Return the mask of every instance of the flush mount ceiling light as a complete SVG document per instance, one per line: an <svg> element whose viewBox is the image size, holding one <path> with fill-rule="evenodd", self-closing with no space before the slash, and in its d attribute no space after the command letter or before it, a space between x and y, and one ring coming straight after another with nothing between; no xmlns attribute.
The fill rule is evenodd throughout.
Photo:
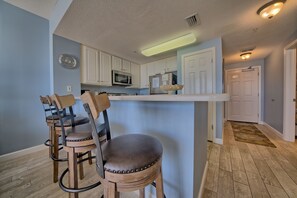
<svg viewBox="0 0 297 198"><path fill-rule="evenodd" d="M244 60L245 60L249 59L252 53L251 52L248 52L240 54L240 57Z"/></svg>
<svg viewBox="0 0 297 198"><path fill-rule="evenodd" d="M190 33L174 39L168 41L152 47L150 48L145 49L140 52L147 57L150 56L164 52L181 47L195 42L196 40L196 38L194 34L192 33Z"/></svg>
<svg viewBox="0 0 297 198"><path fill-rule="evenodd" d="M274 17L275 15L279 13L283 6L286 1L287 0L272 0L264 5L258 9L257 14L266 19L266 18L270 19Z"/></svg>

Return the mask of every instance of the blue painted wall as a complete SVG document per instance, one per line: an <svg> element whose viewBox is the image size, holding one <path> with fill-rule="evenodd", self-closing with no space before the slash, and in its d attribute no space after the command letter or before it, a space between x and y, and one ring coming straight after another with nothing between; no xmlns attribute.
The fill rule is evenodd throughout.
<svg viewBox="0 0 297 198"><path fill-rule="evenodd" d="M223 61L222 52L222 43L221 38L217 38L215 39L201 43L197 45L193 45L186 47L177 50L177 64L178 72L177 70L178 76L178 83L181 83L182 79L181 72L181 59L182 55L213 47L215 48L216 62L216 93L222 93L223 88L223 84L222 79L223 75L222 71L223 66L222 59ZM222 139L223 123L223 102L217 102L216 107L216 138Z"/></svg>
<svg viewBox="0 0 297 198"><path fill-rule="evenodd" d="M67 92L66 86L70 85L72 88L72 92L70 93L76 96L80 96L81 87L80 84L80 66L79 68L80 62L80 43L75 42L71 40L55 35L53 35L53 60L54 88L54 92L60 95L71 94ZM66 68L59 64L58 59L61 54L68 54L72 55L77 58L78 62L78 67L71 69Z"/></svg>
<svg viewBox="0 0 297 198"><path fill-rule="evenodd" d="M0 155L22 149L42 144L48 135L48 129L45 123L43 110L39 98L40 95L49 94L50 83L49 50L49 22L45 19L20 9L0 0L0 91L1 89L0 98Z"/></svg>
<svg viewBox="0 0 297 198"><path fill-rule="evenodd" d="M265 70L264 87L265 91L264 96L265 94L264 101L264 121L271 126L283 134L283 114L284 108L283 110L284 84L284 48L293 41L297 39L297 30L291 36L274 48L270 55L265 58Z"/></svg>

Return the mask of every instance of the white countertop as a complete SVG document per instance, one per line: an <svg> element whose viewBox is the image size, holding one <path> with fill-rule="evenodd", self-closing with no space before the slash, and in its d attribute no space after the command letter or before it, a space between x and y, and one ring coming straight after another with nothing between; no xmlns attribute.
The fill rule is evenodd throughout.
<svg viewBox="0 0 297 198"><path fill-rule="evenodd" d="M160 101L185 102L204 101L227 101L230 99L229 94L204 94L188 95L184 94L176 95L170 95L165 94L161 95L143 95L123 96L109 96L110 101Z"/></svg>

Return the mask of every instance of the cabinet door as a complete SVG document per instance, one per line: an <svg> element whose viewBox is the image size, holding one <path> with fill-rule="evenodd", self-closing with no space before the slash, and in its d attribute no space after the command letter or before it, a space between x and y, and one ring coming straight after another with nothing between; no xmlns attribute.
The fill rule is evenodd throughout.
<svg viewBox="0 0 297 198"><path fill-rule="evenodd" d="M81 58L81 82L87 84L99 84L99 76L98 51L95 49L85 46L82 45L81 49L81 53L82 57Z"/></svg>
<svg viewBox="0 0 297 198"><path fill-rule="evenodd" d="M154 73L157 74L163 74L167 71L165 69L166 63L165 59L164 59L154 62Z"/></svg>
<svg viewBox="0 0 297 198"><path fill-rule="evenodd" d="M114 56L112 56L112 70L116 70L121 71L122 69L122 59L118 57Z"/></svg>
<svg viewBox="0 0 297 198"><path fill-rule="evenodd" d="M129 61L125 60L123 60L122 63L122 71L125 72L130 73L131 69L131 66Z"/></svg>
<svg viewBox="0 0 297 198"><path fill-rule="evenodd" d="M140 88L140 65L134 64L136 63L131 63L131 67L132 81L132 87L135 88Z"/></svg>
<svg viewBox="0 0 297 198"><path fill-rule="evenodd" d="M177 63L176 56L168 58L166 60L166 69L165 67L166 72L170 72L177 71Z"/></svg>
<svg viewBox="0 0 297 198"><path fill-rule="evenodd" d="M100 52L100 63L99 70L100 68L99 75L99 79L100 85L109 86L113 85L112 84L111 79L111 55L103 52Z"/></svg>
<svg viewBox="0 0 297 198"><path fill-rule="evenodd" d="M147 63L147 76L152 76L156 74L155 71L155 62L150 62L152 63Z"/></svg>
<svg viewBox="0 0 297 198"><path fill-rule="evenodd" d="M140 88L149 88L149 80L147 70L147 64L143 64L145 65L141 65L140 70Z"/></svg>

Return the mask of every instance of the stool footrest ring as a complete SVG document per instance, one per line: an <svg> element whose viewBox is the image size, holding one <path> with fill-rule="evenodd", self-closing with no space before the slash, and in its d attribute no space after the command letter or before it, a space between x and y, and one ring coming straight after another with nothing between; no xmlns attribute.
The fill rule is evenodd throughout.
<svg viewBox="0 0 297 198"><path fill-rule="evenodd" d="M52 156L50 156L52 160L62 162L68 161L68 158L55 158L53 154L50 155Z"/></svg>
<svg viewBox="0 0 297 198"><path fill-rule="evenodd" d="M59 179L59 185L62 190L69 193L77 193L84 192L88 190L92 189L100 185L101 183L100 181L91 185L80 188L70 188L66 187L63 183L63 179L67 172L69 172L69 168L67 168L61 175ZM90 157L83 159L79 161L78 160L78 164L83 162L87 160L95 158L95 156L91 156L93 157Z"/></svg>
<svg viewBox="0 0 297 198"><path fill-rule="evenodd" d="M50 147L54 147L54 145L50 143L51 141L52 140L48 139L44 142L44 145ZM60 143L59 143L60 146L64 144Z"/></svg>

